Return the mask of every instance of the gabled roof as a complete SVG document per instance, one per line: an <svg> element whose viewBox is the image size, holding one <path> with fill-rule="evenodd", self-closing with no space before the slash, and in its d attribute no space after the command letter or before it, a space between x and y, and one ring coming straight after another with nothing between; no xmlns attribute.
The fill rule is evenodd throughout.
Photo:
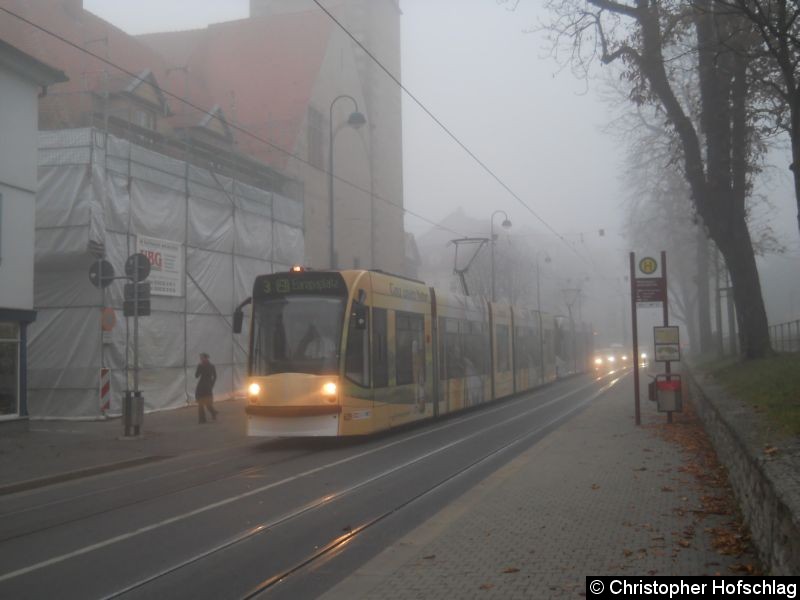
<svg viewBox="0 0 800 600"><path fill-rule="evenodd" d="M45 86L56 83L66 82L68 79L64 72L54 68L49 65L42 62L12 45L0 39L0 66L4 67L33 82L38 85Z"/></svg>
<svg viewBox="0 0 800 600"><path fill-rule="evenodd" d="M112 94L121 94L134 98L151 106L165 116L171 114L170 108L165 95L162 90L152 71L148 68L133 77L126 74L110 78L104 90Z"/></svg>
<svg viewBox="0 0 800 600"><path fill-rule="evenodd" d="M86 10L75 10L75 3L64 0L0 0L0 5L53 32L79 47L101 56L133 73L139 73L149 68L159 80L164 77L165 62L157 53L128 34ZM39 60L47 63L69 75L69 82L58 85L58 91L63 92L85 91L95 89L100 81L123 74L77 49L5 13L0 13L0 37Z"/></svg>
<svg viewBox="0 0 800 600"><path fill-rule="evenodd" d="M231 121L289 151L294 152L328 46L332 28L330 20L318 10L246 19L211 25L207 29L142 35L139 39L163 56L169 64L188 70L190 78L204 87L215 100L230 99L230 106L225 107ZM237 134L239 149L274 166L285 167L286 155L250 137ZM172 76L169 84L180 77ZM174 91L181 94L179 84Z"/></svg>

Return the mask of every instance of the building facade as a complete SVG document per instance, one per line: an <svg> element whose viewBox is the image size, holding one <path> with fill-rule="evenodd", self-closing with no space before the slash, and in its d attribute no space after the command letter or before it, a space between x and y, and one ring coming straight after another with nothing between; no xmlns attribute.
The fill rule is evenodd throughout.
<svg viewBox="0 0 800 600"><path fill-rule="evenodd" d="M48 85L67 80L64 74L0 39L0 148L0 424L22 421L27 417L27 345L28 325L35 320L34 301L34 255L35 199L37 187L37 161L38 127L37 98Z"/></svg>

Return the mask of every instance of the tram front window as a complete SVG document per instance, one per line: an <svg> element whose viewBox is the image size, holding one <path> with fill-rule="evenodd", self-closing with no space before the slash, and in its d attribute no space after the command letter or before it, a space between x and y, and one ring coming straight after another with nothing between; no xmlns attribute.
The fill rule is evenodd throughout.
<svg viewBox="0 0 800 600"><path fill-rule="evenodd" d="M252 362L252 375L264 375L283 373L334 374L338 371L338 360L345 303L345 299L328 297L303 295L286 297L261 302L254 307L254 318Z"/></svg>

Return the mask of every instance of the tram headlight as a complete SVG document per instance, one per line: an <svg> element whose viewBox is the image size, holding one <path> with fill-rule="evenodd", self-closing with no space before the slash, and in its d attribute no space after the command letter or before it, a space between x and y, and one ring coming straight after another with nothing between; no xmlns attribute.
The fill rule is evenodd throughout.
<svg viewBox="0 0 800 600"><path fill-rule="evenodd" d="M332 382L328 382L323 385L322 390L322 394L330 401L334 401L337 391L337 387L336 383Z"/></svg>
<svg viewBox="0 0 800 600"><path fill-rule="evenodd" d="M615 357L613 356L609 356L608 355L607 360L612 363L615 362Z"/></svg>
<svg viewBox="0 0 800 600"><path fill-rule="evenodd" d="M248 387L248 391L249 395L254 397L259 395L261 392L261 388L260 384L253 382L255 383L251 383Z"/></svg>

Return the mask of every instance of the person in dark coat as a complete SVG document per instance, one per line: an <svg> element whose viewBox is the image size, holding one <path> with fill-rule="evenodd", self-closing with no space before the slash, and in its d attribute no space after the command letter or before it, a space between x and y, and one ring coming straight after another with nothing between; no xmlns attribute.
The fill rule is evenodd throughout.
<svg viewBox="0 0 800 600"><path fill-rule="evenodd" d="M213 405L213 388L217 378L216 370L207 353L200 353L200 364L197 365L195 376L198 380L196 388L195 395L198 407L198 417L201 424L206 422L205 409L209 409L208 410L215 421L217 417L217 411Z"/></svg>

